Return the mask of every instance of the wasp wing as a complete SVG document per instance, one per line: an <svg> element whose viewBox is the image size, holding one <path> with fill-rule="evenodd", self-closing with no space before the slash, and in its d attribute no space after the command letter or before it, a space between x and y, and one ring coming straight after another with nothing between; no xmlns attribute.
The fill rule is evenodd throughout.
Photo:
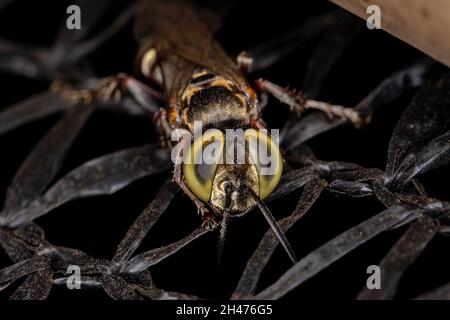
<svg viewBox="0 0 450 320"><path fill-rule="evenodd" d="M225 52L214 38L214 34L220 26L220 19L210 10L195 5L189 1L169 0L147 0L141 2L136 11L135 36L143 47L143 51L153 48L157 50L159 64L162 71L166 93L168 99L178 99L179 95L191 77L193 69L197 67L204 67L237 83L245 83L245 79L236 64Z"/></svg>

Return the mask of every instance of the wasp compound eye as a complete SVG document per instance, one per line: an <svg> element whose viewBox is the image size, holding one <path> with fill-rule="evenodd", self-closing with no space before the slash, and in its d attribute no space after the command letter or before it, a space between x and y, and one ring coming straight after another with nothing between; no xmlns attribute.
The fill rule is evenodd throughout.
<svg viewBox="0 0 450 320"><path fill-rule="evenodd" d="M188 148L183 161L183 171L186 183L189 189L201 200L205 202L210 200L213 182L218 164L222 156L224 147L224 135L219 129L209 129L192 143L190 147Z"/></svg>
<svg viewBox="0 0 450 320"><path fill-rule="evenodd" d="M263 199L267 198L272 192L278 184L282 174L283 166L281 154L278 145L268 135L263 132L252 129L249 129L244 132L246 142L248 146L249 153L251 161L256 165L259 179L259 197Z"/></svg>

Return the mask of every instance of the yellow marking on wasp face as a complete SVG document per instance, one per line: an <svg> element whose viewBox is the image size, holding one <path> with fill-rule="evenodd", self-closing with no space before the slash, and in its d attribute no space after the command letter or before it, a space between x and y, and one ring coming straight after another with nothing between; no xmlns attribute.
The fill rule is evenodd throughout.
<svg viewBox="0 0 450 320"><path fill-rule="evenodd" d="M141 63L140 70L144 76L149 77L150 75L151 70L157 58L157 52L155 48L152 48L147 51L146 52L141 60Z"/></svg>

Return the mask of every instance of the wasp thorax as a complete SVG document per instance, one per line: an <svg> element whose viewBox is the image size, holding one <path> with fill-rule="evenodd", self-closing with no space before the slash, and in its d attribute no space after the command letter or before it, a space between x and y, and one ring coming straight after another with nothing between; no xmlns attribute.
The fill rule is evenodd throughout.
<svg viewBox="0 0 450 320"><path fill-rule="evenodd" d="M213 182L210 202L218 211L223 212L226 210L230 215L242 213L256 205L255 199L249 195L250 189L255 193L259 195L259 182L257 169L255 165L247 164L223 164L218 166Z"/></svg>

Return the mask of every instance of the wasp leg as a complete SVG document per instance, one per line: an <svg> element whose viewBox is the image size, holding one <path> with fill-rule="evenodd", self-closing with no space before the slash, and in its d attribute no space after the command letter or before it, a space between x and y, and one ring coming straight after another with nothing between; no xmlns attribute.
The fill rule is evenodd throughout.
<svg viewBox="0 0 450 320"><path fill-rule="evenodd" d="M158 111L158 106L162 102L157 100L161 98L161 94L150 87L129 76L121 74L119 75L100 79L93 77L86 77L79 81L76 86L60 80L55 80L48 91L35 95L27 99L10 106L0 112L0 135L8 132L27 123L44 118L48 116L71 108L79 104L89 104L94 101L98 107L107 109L116 112L123 112L130 115L144 115L153 114ZM120 103L120 108L118 108L118 103Z"/></svg>
<svg viewBox="0 0 450 320"><path fill-rule="evenodd" d="M172 105L167 110L164 108L160 108L156 114L155 113L154 121L156 129L158 130L161 141L160 140L161 144L171 149L174 147L172 140L172 132L180 127L181 118L178 106Z"/></svg>
<svg viewBox="0 0 450 320"><path fill-rule="evenodd" d="M181 173L181 169L177 170L176 166L173 181L179 185L182 190L194 203L198 209L198 213L202 216L203 222L203 226L209 229L215 229L218 225L217 219L214 214L210 212L210 211L203 202L196 197L185 184L182 176L176 174L177 171Z"/></svg>
<svg viewBox="0 0 450 320"><path fill-rule="evenodd" d="M240 52L236 59L238 66L243 73L245 74L249 74L251 71L253 63L253 59L248 52L244 51Z"/></svg>
<svg viewBox="0 0 450 320"><path fill-rule="evenodd" d="M260 79L255 82L256 89L260 91L269 93L283 103L288 105L290 107L291 111L300 116L308 109L313 109L322 111L331 119L336 118L346 120L352 123L355 127L359 128L364 126L368 123L369 119L362 116L357 110L350 108L346 108L339 105L334 105L324 102L308 99L306 97L302 92L298 92L281 87L265 79Z"/></svg>
<svg viewBox="0 0 450 320"><path fill-rule="evenodd" d="M199 213L202 217L204 226L210 229L215 229L218 225L215 215L206 207L205 203L196 197L186 185L183 178L183 174L181 168L183 154L182 153L183 147L182 145L177 154L175 167L174 168L174 172L173 181L178 184L185 194L193 201L197 208ZM183 138L180 144L189 143L189 141Z"/></svg>
<svg viewBox="0 0 450 320"><path fill-rule="evenodd" d="M198 209L198 213L202 216L203 222L203 226L209 229L215 229L218 225L218 223L215 215L212 213L210 211L203 202L196 197L185 184L184 181L181 169L181 165L176 165L174 172L173 181L179 185L182 190L194 203Z"/></svg>
<svg viewBox="0 0 450 320"><path fill-rule="evenodd" d="M177 183L182 190L194 203L203 219L203 225L210 229L217 227L218 223L214 215L201 200L196 197L187 186L184 181L182 170L183 149L184 151L190 142L190 138L182 137L179 143L178 151L176 155L174 168L173 181ZM169 112L162 108L159 111L155 118L155 124L160 133L162 139L162 143L171 149L174 147L171 140L172 132L177 128L170 124L179 122L179 115L177 106L174 105L168 108Z"/></svg>
<svg viewBox="0 0 450 320"><path fill-rule="evenodd" d="M59 94L65 99L77 103L90 103L95 101L101 104L122 104L129 95L137 105L144 111L153 114L157 112L157 99L162 99L162 94L131 76L120 73L120 74L103 78L98 81L94 88L75 88L69 84L56 80L52 85L50 90Z"/></svg>

